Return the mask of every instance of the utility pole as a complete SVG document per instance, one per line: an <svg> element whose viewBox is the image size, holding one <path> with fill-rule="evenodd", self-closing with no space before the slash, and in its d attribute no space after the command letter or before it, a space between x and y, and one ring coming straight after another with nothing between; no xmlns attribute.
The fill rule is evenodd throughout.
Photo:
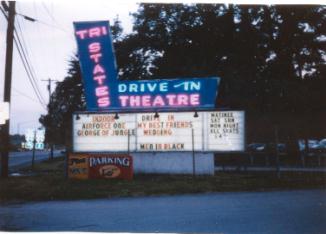
<svg viewBox="0 0 326 234"><path fill-rule="evenodd" d="M197 176L196 175L196 169L195 158L195 154L194 143L195 145L194 138L194 130L192 127L191 131L192 139L192 159L193 173L193 177Z"/></svg>
<svg viewBox="0 0 326 234"><path fill-rule="evenodd" d="M6 47L5 75L4 90L4 102L8 102L10 106L11 92L12 69L13 57L13 51L14 29L15 11L15 7L16 1L9 1L9 7L3 0L1 3L8 12L8 24L7 28ZM8 177L8 167L10 144L10 137L9 133L10 127L10 117L5 123L1 129L2 143L3 143L1 153L1 177L6 178Z"/></svg>
<svg viewBox="0 0 326 234"><path fill-rule="evenodd" d="M48 86L47 87L49 94L49 104L51 101L51 86L52 82L57 82L57 80L56 80L49 78L45 80L41 80L44 81L48 82Z"/></svg>
<svg viewBox="0 0 326 234"><path fill-rule="evenodd" d="M53 137L52 130L52 122L51 120L49 132L50 140L49 142L50 146L50 159L53 159L54 155L53 154L54 147L52 137ZM57 80L54 80L50 78L46 79L48 80L41 80L43 81L47 81L48 83L47 90L48 88L49 96L49 106L51 102L51 86L52 82L57 82ZM50 112L50 107L49 110Z"/></svg>

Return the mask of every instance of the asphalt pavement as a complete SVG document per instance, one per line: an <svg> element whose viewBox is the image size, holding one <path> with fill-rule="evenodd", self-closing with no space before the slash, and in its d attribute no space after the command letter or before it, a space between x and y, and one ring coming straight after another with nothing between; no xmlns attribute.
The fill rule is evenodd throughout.
<svg viewBox="0 0 326 234"><path fill-rule="evenodd" d="M32 155L33 155L32 151L24 151L22 152L10 152L9 155L9 170L12 172L19 168L31 165L32 161ZM49 151L35 151L35 162L38 162L43 161L49 159L50 153ZM61 151L59 150L55 150L54 153L54 157L57 157L62 155Z"/></svg>
<svg viewBox="0 0 326 234"><path fill-rule="evenodd" d="M40 202L21 204L10 204L0 206L0 230L13 231L94 231L117 232L129 232L200 233L284 233L288 234L293 233L297 234L304 233L326 233L326 190L297 190L295 191L253 192L235 192L174 196L108 199L73 201L62 201Z"/></svg>
<svg viewBox="0 0 326 234"><path fill-rule="evenodd" d="M260 172L276 172L277 168L276 167L266 166L250 166L243 165L239 166L216 166L215 168L215 172L221 172L230 171L234 172L234 171L238 172L241 171ZM280 166L279 169L280 172L311 172L326 173L326 168L324 167L307 167L289 166Z"/></svg>

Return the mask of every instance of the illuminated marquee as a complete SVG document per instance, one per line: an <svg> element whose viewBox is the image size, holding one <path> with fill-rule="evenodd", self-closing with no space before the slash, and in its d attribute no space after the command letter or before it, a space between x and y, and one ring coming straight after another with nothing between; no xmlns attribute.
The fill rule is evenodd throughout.
<svg viewBox="0 0 326 234"><path fill-rule="evenodd" d="M124 81L117 80L117 68L110 34L110 30L108 21L97 21L95 22L78 22L74 23L75 31L78 47L79 59L83 76L87 106L88 111L94 111L103 110L112 112L117 111L121 112L133 110L137 111L154 109L159 110L174 110L186 109L190 110L197 109L209 109L215 107L215 100L217 93L217 89L220 79L216 77L158 80Z"/></svg>
<svg viewBox="0 0 326 234"><path fill-rule="evenodd" d="M213 111L211 112L198 112L198 117L195 118L193 112L164 112L160 113L158 118L155 118L153 113L124 113L119 115L119 119L115 119L113 113L91 113L79 114L79 119L73 118L73 152L142 152L193 151L245 151L245 146L244 111Z"/></svg>

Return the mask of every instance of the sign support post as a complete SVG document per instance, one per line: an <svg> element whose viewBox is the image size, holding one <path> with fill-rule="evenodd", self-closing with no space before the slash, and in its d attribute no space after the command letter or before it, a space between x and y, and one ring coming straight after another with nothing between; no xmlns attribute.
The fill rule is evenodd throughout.
<svg viewBox="0 0 326 234"><path fill-rule="evenodd" d="M35 151L36 137L36 130L34 130L34 134L33 145L33 149L32 153L33 151L32 156L32 170L34 170L34 166L35 156Z"/></svg>
<svg viewBox="0 0 326 234"><path fill-rule="evenodd" d="M276 170L278 179L280 179L280 164L279 159L278 144L278 128L276 124L275 127L275 148L276 164Z"/></svg>
<svg viewBox="0 0 326 234"><path fill-rule="evenodd" d="M195 157L194 142L194 130L193 128L191 129L192 135L192 156L193 170L193 177L197 176L196 175L195 166L196 168L195 161Z"/></svg>
<svg viewBox="0 0 326 234"><path fill-rule="evenodd" d="M130 155L130 133L128 128L128 141L127 145L128 143L128 149L127 147L128 151L128 155Z"/></svg>

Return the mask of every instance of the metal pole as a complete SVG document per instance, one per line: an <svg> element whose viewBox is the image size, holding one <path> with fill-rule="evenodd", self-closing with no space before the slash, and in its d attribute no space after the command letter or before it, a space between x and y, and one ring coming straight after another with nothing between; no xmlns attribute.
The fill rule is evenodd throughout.
<svg viewBox="0 0 326 234"><path fill-rule="evenodd" d="M130 153L130 133L128 128L128 144L127 142L128 146L128 156Z"/></svg>
<svg viewBox="0 0 326 234"><path fill-rule="evenodd" d="M278 128L276 124L275 126L275 146L276 162L276 168L277 176L279 179L281 175L280 172L280 166L278 148Z"/></svg>
<svg viewBox="0 0 326 234"><path fill-rule="evenodd" d="M192 127L191 131L192 129L192 158L193 170L193 174L194 178L196 176L195 167L196 167L195 162L195 157L194 142L194 130Z"/></svg>
<svg viewBox="0 0 326 234"><path fill-rule="evenodd" d="M254 162L254 159L253 152L251 152L249 153L250 161L251 166L253 166Z"/></svg>
<svg viewBox="0 0 326 234"><path fill-rule="evenodd" d="M53 156L54 146L52 137L53 128L52 121L51 119L50 126L49 134L50 136L50 143L49 141L50 147L50 157L49 159L53 160L54 154ZM46 80L41 80L43 81L47 81L48 83L47 90L48 88L49 98L49 102L48 111L50 112L51 96L51 86L52 82L56 81L58 80L54 80L50 78Z"/></svg>
<svg viewBox="0 0 326 234"><path fill-rule="evenodd" d="M300 152L301 158L301 162L303 167L305 167L305 156L308 156L309 154L309 143L307 138L305 138L305 147L304 151L302 151Z"/></svg>
<svg viewBox="0 0 326 234"><path fill-rule="evenodd" d="M33 145L32 160L32 170L34 170L34 166L35 156L35 151L36 137L36 130L34 130L34 134Z"/></svg>
<svg viewBox="0 0 326 234"><path fill-rule="evenodd" d="M11 96L11 91L12 69L13 46L14 32L15 6L16 1L9 1L8 14L8 19L7 36L6 41L7 45L6 50L5 73L4 90L4 102L8 102L10 106ZM1 177L6 178L8 177L9 166L8 165L9 158L10 142L10 117L5 123L2 128L2 140L3 144L1 152ZM1 4L6 4L3 0Z"/></svg>
<svg viewBox="0 0 326 234"><path fill-rule="evenodd" d="M65 153L64 169L65 173L63 174L65 174L65 178L68 178L68 173L69 167L68 165L69 161L69 157L70 153L67 149Z"/></svg>
<svg viewBox="0 0 326 234"><path fill-rule="evenodd" d="M51 119L50 127L51 125L50 134L51 139L50 142L50 159L52 160L54 156L53 153L54 147L52 139L53 135L52 137L53 126L53 122ZM52 80L50 78L48 79L49 85L48 83L49 99L49 106L48 108L50 113L51 96L51 84Z"/></svg>
<svg viewBox="0 0 326 234"><path fill-rule="evenodd" d="M265 166L269 166L268 154L266 152L265 155Z"/></svg>

